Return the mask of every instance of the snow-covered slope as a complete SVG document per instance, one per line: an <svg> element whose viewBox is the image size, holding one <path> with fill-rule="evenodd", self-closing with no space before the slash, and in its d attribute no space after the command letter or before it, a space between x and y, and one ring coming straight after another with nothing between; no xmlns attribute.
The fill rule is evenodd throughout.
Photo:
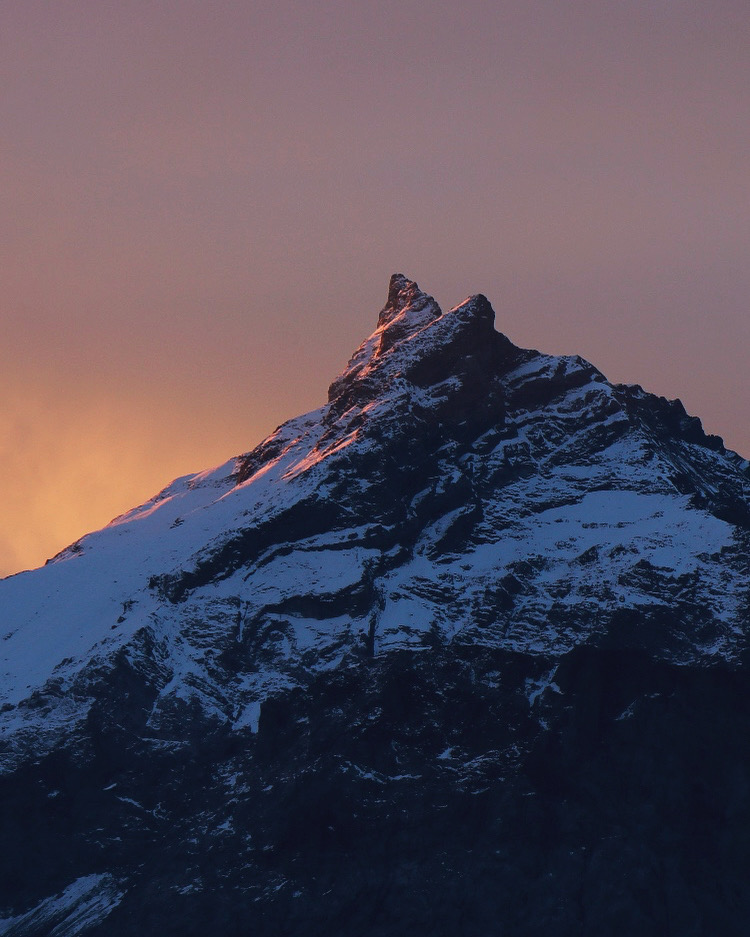
<svg viewBox="0 0 750 937"><path fill-rule="evenodd" d="M216 469L177 480L148 502L77 542L42 568L1 582L0 698L14 707L52 680L64 689L93 659L102 663L146 628L164 645L164 695L187 692L184 681L205 674L218 642L242 644L261 628L274 636L271 670L286 672L300 661L328 667L359 642L371 643L374 654L395 646L421 646L428 636L563 651L591 635L621 605L655 608L688 602L702 609L701 635L669 653L732 655L748 584L744 568L744 533L734 525L727 494L746 510L747 464L709 437L676 404L653 398L636 388L613 386L586 361L521 351L492 329L493 311L480 295L445 313L411 281L395 276L376 330L359 348L322 409L285 424L253 451ZM204 608L212 608L209 638L204 621Z"/></svg>
<svg viewBox="0 0 750 937"><path fill-rule="evenodd" d="M212 470L176 480L150 501L75 543L42 568L0 581L0 769L11 779L28 763L62 750L88 752L103 715L129 727L140 751L184 751L196 727L242 739L257 734L279 700L350 669L413 655L440 653L522 655L531 662L523 697L536 712L558 662L577 648L618 648L667 664L709 666L740 661L747 645L749 466L674 402L650 395L638 387L613 384L580 357L556 357L518 348L493 328L494 312L483 295L474 296L447 313L402 275L394 275L375 332L358 348L321 409L288 422L252 451ZM109 867L80 868L78 878L113 872Z"/></svg>

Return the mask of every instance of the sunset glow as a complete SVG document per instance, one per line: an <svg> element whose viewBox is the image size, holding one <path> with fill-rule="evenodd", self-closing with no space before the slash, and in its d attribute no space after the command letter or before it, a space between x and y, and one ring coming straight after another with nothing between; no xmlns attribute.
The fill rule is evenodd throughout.
<svg viewBox="0 0 750 937"><path fill-rule="evenodd" d="M2 289L0 296L0 467L5 491L0 519L0 576L40 563L72 541L154 494L176 476L200 470L251 448L283 420L323 404L328 385L375 324L391 272L402 269L448 309L471 293L484 292L497 310L496 327L519 345L584 355L613 380L634 382L683 402L731 446L749 456L748 393L750 194L750 11L746 3L486 3L408 2L372 4L174 0L162 3L30 0L6 6L0 15L2 122L0 126Z"/></svg>

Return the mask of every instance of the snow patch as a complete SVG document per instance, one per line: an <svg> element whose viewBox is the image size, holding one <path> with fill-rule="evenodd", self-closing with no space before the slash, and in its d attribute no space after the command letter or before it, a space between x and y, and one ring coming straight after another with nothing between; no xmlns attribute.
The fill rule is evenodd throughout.
<svg viewBox="0 0 750 937"><path fill-rule="evenodd" d="M47 898L34 908L22 915L0 921L0 936L5 937L25 937L32 934L44 934L50 937L74 937L104 920L121 901L126 893L111 875L93 874L76 879L60 894Z"/></svg>

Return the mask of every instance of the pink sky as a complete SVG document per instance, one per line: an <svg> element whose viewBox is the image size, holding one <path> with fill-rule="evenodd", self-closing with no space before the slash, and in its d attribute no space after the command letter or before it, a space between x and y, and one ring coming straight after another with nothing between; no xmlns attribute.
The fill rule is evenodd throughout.
<svg viewBox="0 0 750 937"><path fill-rule="evenodd" d="M279 422L322 403L328 384L375 322L392 271L406 272L447 308L473 292L485 292L497 312L496 326L518 344L588 357L613 380L637 382L658 393L679 398L731 447L750 456L748 351L750 334L750 6L745 2L502 2L252 2L152 0L26 1L5 3L0 11L0 265L0 469L5 497L0 519L0 575L40 563L75 538L148 497L177 475L199 470L252 447Z"/></svg>

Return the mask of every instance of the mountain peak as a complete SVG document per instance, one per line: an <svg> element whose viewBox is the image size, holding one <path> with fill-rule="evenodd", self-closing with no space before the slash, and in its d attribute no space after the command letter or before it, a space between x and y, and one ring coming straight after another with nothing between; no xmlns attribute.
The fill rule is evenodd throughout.
<svg viewBox="0 0 750 937"><path fill-rule="evenodd" d="M394 382L415 384L422 387L436 384L450 378L471 372L478 386L483 383L480 374L487 377L508 350L518 351L509 340L494 330L494 310L484 295L476 294L445 313L432 296L421 290L416 282L397 272L391 276L386 304L379 314L375 331L355 352L344 371L329 387L329 402L334 418L356 404L361 406L384 393Z"/></svg>
<svg viewBox="0 0 750 937"><path fill-rule="evenodd" d="M418 311L428 307L440 314L440 308L432 297L420 290L416 282L399 273L394 273L390 278L387 302L379 314L377 328L384 328L407 309Z"/></svg>
<svg viewBox="0 0 750 937"><path fill-rule="evenodd" d="M387 303L378 316L376 334L380 333L380 340L377 346L377 356L382 355L403 339L410 338L443 315L442 310L434 298L420 289L417 283L401 274L393 274L390 279Z"/></svg>

